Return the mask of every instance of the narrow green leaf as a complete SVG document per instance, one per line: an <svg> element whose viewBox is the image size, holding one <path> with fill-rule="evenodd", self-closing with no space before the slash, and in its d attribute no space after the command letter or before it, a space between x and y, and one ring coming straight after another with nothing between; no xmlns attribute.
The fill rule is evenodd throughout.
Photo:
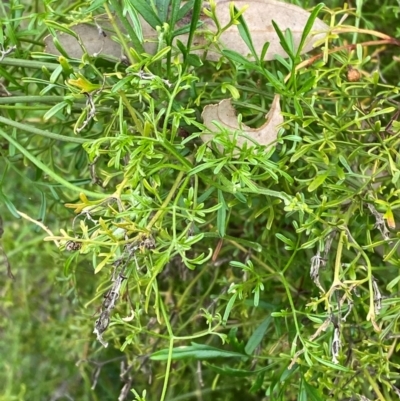
<svg viewBox="0 0 400 401"><path fill-rule="evenodd" d="M387 284L386 288L389 292L390 291L399 283L400 279L400 275L399 275L396 277L391 281Z"/></svg>
<svg viewBox="0 0 400 401"><path fill-rule="evenodd" d="M315 75L313 75L303 83L301 87L298 91L298 93L305 93L312 89L314 86L315 84L316 86L317 79Z"/></svg>
<svg viewBox="0 0 400 401"><path fill-rule="evenodd" d="M187 359L191 358L199 360L218 358L241 358L245 357L244 355L236 352L227 351L216 348L210 346L193 343L191 346L185 346L173 348L172 355L172 360L178 360ZM159 361L168 360L169 354L169 349L167 348L156 352L151 355L149 359Z"/></svg>
<svg viewBox="0 0 400 401"><path fill-rule="evenodd" d="M171 47L169 46L162 48L160 51L151 58L151 63L149 65L152 63L153 63L158 60L163 59L165 55L169 53L171 51Z"/></svg>
<svg viewBox="0 0 400 401"><path fill-rule="evenodd" d="M324 183L329 174L326 172L323 174L317 175L308 187L308 191L311 192L318 188L318 187Z"/></svg>
<svg viewBox="0 0 400 401"><path fill-rule="evenodd" d="M19 218L22 217L18 214L17 210L14 205L9 199L2 191L0 187L0 201L4 203L10 212L15 218Z"/></svg>
<svg viewBox="0 0 400 401"><path fill-rule="evenodd" d="M261 342L262 341L269 326L272 320L272 316L268 316L256 329L250 337L245 347L245 351L247 355L252 355L254 351Z"/></svg>
<svg viewBox="0 0 400 401"><path fill-rule="evenodd" d="M353 172L347 160L343 155L339 155L338 157L340 162L346 169L350 174L353 174Z"/></svg>
<svg viewBox="0 0 400 401"><path fill-rule="evenodd" d="M171 0L156 0L156 4L157 12L158 16L162 22L168 21L167 20L169 7L171 2ZM176 16L172 16L177 12L173 10L177 8L179 9L179 7L181 0L172 0L172 4L171 17L174 22L172 26L175 24L176 20ZM171 23L171 18L170 21Z"/></svg>
<svg viewBox="0 0 400 401"><path fill-rule="evenodd" d="M173 37L174 37L182 35L189 33L191 29L191 25L186 25L182 27L177 29L173 32ZM202 24L198 23L197 27L198 29L201 25ZM186 43L185 47L186 49L187 44Z"/></svg>
<svg viewBox="0 0 400 401"><path fill-rule="evenodd" d="M189 54L191 48L191 44L192 45L196 29L197 29L197 25L199 21L201 12L202 0L195 0L193 6L190 28L189 37L188 36L187 47L186 45ZM185 61L185 67L186 65L186 59Z"/></svg>
<svg viewBox="0 0 400 401"><path fill-rule="evenodd" d="M234 377L247 377L257 375L261 373L271 369L273 365L269 365L261 369L255 370L236 369L224 364L225 365L219 366L215 365L208 362L204 362L205 366L215 372L219 374Z"/></svg>
<svg viewBox="0 0 400 401"><path fill-rule="evenodd" d="M68 104L66 101L58 103L48 110L43 116L44 120L48 120L58 113L60 111L65 108Z"/></svg>
<svg viewBox="0 0 400 401"><path fill-rule="evenodd" d="M240 35L248 47L256 61L259 62L259 58L255 50L249 29L244 18L243 14L241 14L237 20L241 23L237 26ZM235 13L238 13L238 10L234 6Z"/></svg>
<svg viewBox="0 0 400 401"><path fill-rule="evenodd" d="M335 370L351 373L354 371L339 364L335 364L329 361L323 359L313 354L312 353L312 357L322 364Z"/></svg>
<svg viewBox="0 0 400 401"><path fill-rule="evenodd" d="M222 190L218 189L218 201L222 206L218 209L217 214L217 226L218 232L221 238L225 237L226 229L226 217L227 209L228 209L224 198Z"/></svg>
<svg viewBox="0 0 400 401"><path fill-rule="evenodd" d="M191 176L195 175L204 170L214 168L216 164L216 161L212 161L201 164L200 164L190 170L189 175Z"/></svg>
<svg viewBox="0 0 400 401"><path fill-rule="evenodd" d="M223 49L225 50L222 50L223 55L227 57L228 59L243 65L243 66L252 70L255 70L262 71L262 69L254 63L247 59L243 56L235 51L231 50Z"/></svg>
<svg viewBox="0 0 400 401"><path fill-rule="evenodd" d="M185 45L178 39L176 41L176 45L183 55L185 57L187 54L187 50Z"/></svg>
<svg viewBox="0 0 400 401"><path fill-rule="evenodd" d="M151 6L150 2L146 0L129 0L131 4L132 7L137 11L152 28L156 29L157 26L162 26L163 24L161 20L157 14L156 14Z"/></svg>
<svg viewBox="0 0 400 401"><path fill-rule="evenodd" d="M54 21L48 20L44 20L45 24L50 28L52 28L58 31L65 33L74 37L75 39L79 39L78 35L71 29L61 24Z"/></svg>
<svg viewBox="0 0 400 401"><path fill-rule="evenodd" d="M280 55L276 54L275 57L276 60L280 63L290 72L292 69L292 61L290 59L286 59Z"/></svg>
<svg viewBox="0 0 400 401"><path fill-rule="evenodd" d="M285 193L284 192L280 192L266 188L258 187L254 190L249 188L242 188L239 190L243 193L255 193L262 194L282 199L285 203L286 204L290 203L291 199L291 197Z"/></svg>
<svg viewBox="0 0 400 401"><path fill-rule="evenodd" d="M107 1L105 0L94 0L90 6L86 9L86 13L91 13L101 7Z"/></svg>
<svg viewBox="0 0 400 401"><path fill-rule="evenodd" d="M263 46L261 53L260 60L260 64L263 60L264 61L266 55L270 44L269 42L266 42Z"/></svg>
<svg viewBox="0 0 400 401"><path fill-rule="evenodd" d="M310 33L316 19L318 15L321 10L326 5L323 3L319 3L313 10L310 15L308 19L304 29L302 35L299 46L297 50L296 57L298 57L299 56L307 38Z"/></svg>
<svg viewBox="0 0 400 401"><path fill-rule="evenodd" d="M196 68L202 67L203 63L201 59L198 55L193 54L189 54L186 56L187 64Z"/></svg>
<svg viewBox="0 0 400 401"><path fill-rule="evenodd" d="M64 48L61 44L57 37L53 36L55 37L52 37L53 42L55 47L61 54L61 55L67 59L69 59L71 58Z"/></svg>
<svg viewBox="0 0 400 401"><path fill-rule="evenodd" d="M45 137L59 141L63 141L68 142L81 144L86 143L92 141L90 139L71 137L61 135L46 131L36 128L31 125L23 124L19 122L9 119L0 116L0 123L28 132L32 134L41 136Z"/></svg>
<svg viewBox="0 0 400 401"><path fill-rule="evenodd" d="M295 247L295 243L290 239L286 237L283 234L279 233L275 233L276 237L286 244L293 248Z"/></svg>
<svg viewBox="0 0 400 401"><path fill-rule="evenodd" d="M247 240L242 238L238 238L227 235L226 236L225 234L224 239L231 240L242 245L247 248L250 248L256 251L257 252L261 252L263 248L260 244L252 241Z"/></svg>
<svg viewBox="0 0 400 401"><path fill-rule="evenodd" d="M281 93L285 93L286 89L286 86L275 76L269 71L267 69L263 69L262 72L264 75L268 80L277 90L283 92Z"/></svg>
<svg viewBox="0 0 400 401"><path fill-rule="evenodd" d="M0 129L0 135L16 148L28 159L38 168L39 168L50 177L56 181L56 183L77 193L83 193L95 199L103 199L107 196L105 194L88 190L75 186L72 182L68 181L57 174L50 168L42 162L37 158L16 140L5 132Z"/></svg>
<svg viewBox="0 0 400 401"><path fill-rule="evenodd" d="M177 18L178 21L182 19L185 15L189 13L189 11L193 9L195 4L195 0L191 0L184 3L184 4L179 10Z"/></svg>
<svg viewBox="0 0 400 401"><path fill-rule="evenodd" d="M282 47L291 59L294 60L295 57L293 53L293 50L287 40L287 39L284 34L280 29L276 23L272 19L272 24L280 40L280 43Z"/></svg>
<svg viewBox="0 0 400 401"><path fill-rule="evenodd" d="M64 264L63 273L65 277L68 277L70 274L71 265L75 258L76 259L77 259L79 255L79 252L74 252L68 257Z"/></svg>
<svg viewBox="0 0 400 401"><path fill-rule="evenodd" d="M41 197L41 203L39 211L38 221L43 222L45 221L45 219L47 208L47 202L46 197L44 192L39 189ZM38 231L42 230L41 229L40 227L36 227L38 228Z"/></svg>
<svg viewBox="0 0 400 401"><path fill-rule="evenodd" d="M231 297L226 307L222 320L223 325L226 325L226 323L229 317L231 311L233 307L237 297L238 293L234 293Z"/></svg>
<svg viewBox="0 0 400 401"><path fill-rule="evenodd" d="M303 380L303 387L308 398L308 401L325 401L326 399L326 397L322 397L321 392L320 394L319 390L312 386L304 379Z"/></svg>
<svg viewBox="0 0 400 401"><path fill-rule="evenodd" d="M296 153L290 158L291 163L293 163L298 160L308 152L312 146L313 145L302 145Z"/></svg>

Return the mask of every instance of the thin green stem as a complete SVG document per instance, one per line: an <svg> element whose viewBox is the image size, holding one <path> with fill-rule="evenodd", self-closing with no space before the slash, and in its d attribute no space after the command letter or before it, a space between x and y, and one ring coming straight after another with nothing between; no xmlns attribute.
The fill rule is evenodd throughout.
<svg viewBox="0 0 400 401"><path fill-rule="evenodd" d="M65 100L65 96L9 96L5 97L0 97L0 104L6 104L27 103L45 103L56 104L61 102ZM82 97L82 100L74 99L74 103L81 103L80 107L86 104L86 100Z"/></svg>
<svg viewBox="0 0 400 401"><path fill-rule="evenodd" d="M185 173L182 170L178 175L168 195L161 206L157 212L153 217L146 227L147 232L148 231L152 231L151 230L153 226L158 220L166 211L168 205L175 193L180 184L183 177Z"/></svg>
<svg viewBox="0 0 400 401"><path fill-rule="evenodd" d="M340 285L340 278L341 264L341 260L343 249L343 245L346 234L344 230L340 232L336 254L334 270L334 276L332 286L335 286Z"/></svg>
<svg viewBox="0 0 400 401"><path fill-rule="evenodd" d="M250 254L250 258L255 261L266 270L275 276L282 276L282 272L278 272L265 263L259 258L253 254ZM248 250L237 242L231 240L227 240L231 243L237 248L241 250L243 252L248 254ZM295 292L298 290L292 285L288 284L289 287L291 291Z"/></svg>
<svg viewBox="0 0 400 401"><path fill-rule="evenodd" d="M1 62L0 60L0 65L13 66L24 68L29 68L40 69L45 68L49 70L49 71L53 71L57 69L60 65L57 63L50 63L46 62L29 60L25 59L8 58L4 58Z"/></svg>
<svg viewBox="0 0 400 401"><path fill-rule="evenodd" d="M161 396L160 401L164 401L165 399L166 393L168 389L168 384L170 372L171 370L172 356L174 341L174 337L172 328L170 322L169 316L167 315L163 301L159 297L159 304L164 320L165 325L166 325L169 336L169 341L168 356L163 387Z"/></svg>
<svg viewBox="0 0 400 401"><path fill-rule="evenodd" d="M373 389L377 396L380 401L386 401L386 399L381 392L378 385L377 384L373 379L368 371L368 369L363 369L363 372L368 381Z"/></svg>
<svg viewBox="0 0 400 401"><path fill-rule="evenodd" d="M131 105L128 99L123 91L120 91L119 94L121 98L131 117L135 124L136 130L143 135L143 125L142 123L137 116L135 110Z"/></svg>
<svg viewBox="0 0 400 401"><path fill-rule="evenodd" d="M70 190L77 194L82 193L95 199L103 199L109 196L109 195L91 191L78 187L72 184L68 181L58 175L51 169L35 157L14 139L2 130L0 128L0 135L4 138L17 149L28 159L41 170L47 174L48 176L52 178L57 182L65 187L65 188Z"/></svg>
<svg viewBox="0 0 400 401"><path fill-rule="evenodd" d="M0 123L28 132L33 134L52 139L65 142L81 144L93 141L92 140L76 137L69 137L42 130L34 127L30 125L23 124L19 122L0 116Z"/></svg>
<svg viewBox="0 0 400 401"><path fill-rule="evenodd" d="M282 270L281 273L284 274L289 267L290 267L293 262L294 259L297 254L298 250L300 246L301 238L299 235L298 238L297 242L296 247L293 252L289 260Z"/></svg>
<svg viewBox="0 0 400 401"><path fill-rule="evenodd" d="M116 0L109 0L117 16L119 21L125 29L129 35L133 45L137 53L144 53L145 51L142 44L136 34L133 28L123 13L120 2ZM112 14L107 4L105 2L106 11L123 46L127 56L133 65L135 61L123 36L118 26L115 22L115 19Z"/></svg>
<svg viewBox="0 0 400 401"><path fill-rule="evenodd" d="M296 309L291 294L288 283L287 282L285 278L283 273L278 273L281 277L281 281L283 284L285 288L286 292L291 308L293 316L294 322L296 328L297 334L299 337L301 342L303 342L301 335L301 332L297 319Z"/></svg>
<svg viewBox="0 0 400 401"><path fill-rule="evenodd" d="M113 14L110 10L107 3L105 1L104 6L106 11L112 25L125 52L125 55L128 57L131 64L134 64L135 61L130 51L125 39L122 34L120 29L114 18ZM128 26L126 19L121 10L120 6L118 2L114 0L109 0L113 6L115 10L119 20L128 31ZM133 30L130 26L129 30Z"/></svg>

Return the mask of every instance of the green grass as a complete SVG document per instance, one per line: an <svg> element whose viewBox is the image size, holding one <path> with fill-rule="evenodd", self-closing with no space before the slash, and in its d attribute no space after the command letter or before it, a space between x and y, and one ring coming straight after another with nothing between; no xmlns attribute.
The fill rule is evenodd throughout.
<svg viewBox="0 0 400 401"><path fill-rule="evenodd" d="M146 7L147 2L12 2L0 5L3 48L17 47L0 62L3 95L0 99L0 198L4 232L1 243L16 280L7 277L5 258L2 278L0 332L0 400L78 399L83 400L114 400L126 390L126 400L231 400L240 397L249 400L309 400L342 399L397 400L395 386L400 387L397 348L399 296L397 223L399 202L398 43L394 40L360 46L355 45L383 39L357 30L330 37L328 48L290 59L251 64L228 52L218 63L187 55L186 42L170 53L174 30L182 28L178 20L179 1L171 1L172 12L167 14L167 1L158 1L158 15ZM206 146L199 136L205 130L200 116L205 106L229 97L247 125L260 127L275 94L280 94L284 122L275 147L238 147L223 131ZM127 52L127 60L82 57L78 60L44 54L44 37L69 24L102 14L120 21L110 26ZM397 37L399 6L395 1L357 1L345 24ZM133 13L132 4L154 25L166 21L154 56L140 51L140 34L123 18L124 10ZM101 334L108 347L104 348L93 333L96 320L107 311L107 302L115 302L108 328ZM338 23L343 14L342 2L334 1L318 15L327 23ZM194 0L187 30L193 33L201 2ZM19 210L49 228L47 233L31 221L20 219ZM358 80L348 80L350 69L361 72ZM319 2L292 1L306 9ZM332 353L340 339L336 362ZM94 118L87 118L95 104ZM316 269L310 278L311 264Z"/></svg>

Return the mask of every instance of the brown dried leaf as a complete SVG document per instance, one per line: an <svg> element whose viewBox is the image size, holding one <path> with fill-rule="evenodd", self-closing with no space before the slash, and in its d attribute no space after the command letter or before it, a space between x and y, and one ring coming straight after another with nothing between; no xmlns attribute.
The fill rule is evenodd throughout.
<svg viewBox="0 0 400 401"><path fill-rule="evenodd" d="M286 58L288 56L281 46L279 39L272 25L272 19L283 32L289 28L293 35L294 44L296 51L299 46L302 34L310 14L310 13L300 7L275 0L237 0L233 2L238 10L248 5L248 7L243 15L250 32L256 53L260 55L263 47L266 42L270 43L268 51L264 60L273 60L276 54ZM223 48L232 49L244 56L250 54L248 47L242 39L236 26L232 26L220 36L220 42ZM324 22L317 18L309 35L301 51L301 54L307 53L313 49L316 42L323 40L326 36L329 28ZM226 0L217 1L216 14L221 25L223 26L227 25L230 19L229 6L232 1ZM207 59L215 61L220 58L220 53L214 50L209 52ZM206 25L213 31L217 31L214 23L206 20Z"/></svg>
<svg viewBox="0 0 400 401"><path fill-rule="evenodd" d="M264 125L256 129L248 127L243 124L239 125L235 111L231 104L231 99L224 99L219 104L206 106L203 111L202 116L205 126L212 132L219 133L219 128L214 124L214 120L218 122L228 130L233 132L237 131L241 131L245 133L260 145L268 146L276 140L278 132L278 125L283 123L283 117L281 113L280 105L279 101L281 96L275 95L269 112L266 116L267 120ZM250 146L254 146L255 143L243 136L237 136L237 145L241 148L245 142ZM210 134L204 134L201 137L204 142L210 141L214 135Z"/></svg>

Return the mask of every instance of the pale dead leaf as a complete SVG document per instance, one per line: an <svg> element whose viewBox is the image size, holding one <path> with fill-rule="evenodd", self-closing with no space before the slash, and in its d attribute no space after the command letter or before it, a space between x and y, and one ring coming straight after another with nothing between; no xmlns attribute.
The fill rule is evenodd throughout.
<svg viewBox="0 0 400 401"><path fill-rule="evenodd" d="M228 130L232 132L231 138L234 132L239 131L243 132L250 137L257 143L261 145L267 146L271 144L276 140L278 132L278 126L284 122L281 112L279 100L280 100L280 95L275 95L269 112L266 116L267 120L264 125L259 128L254 129L242 124L239 127L238 119L231 103L231 99L225 99L216 105L209 105L204 108L202 115L205 126L212 132L219 133L220 129L215 125L215 121ZM250 146L254 146L254 142L243 136L237 136L237 145L241 148L245 142ZM204 134L201 137L204 142L209 142L215 136L212 134Z"/></svg>
<svg viewBox="0 0 400 401"><path fill-rule="evenodd" d="M227 25L230 20L229 5L233 2L238 10L248 5L243 15L250 32L256 53L260 55L265 42L271 43L264 60L273 60L277 54L287 59L288 56L280 44L280 40L272 24L273 19L283 32L288 28L292 31L295 49L297 50L310 13L300 7L275 0L238 0L234 1L226 0L217 0L216 14L221 26ZM212 19L202 13L200 20L205 24L194 36L193 45L207 50L206 59L217 62L222 55L214 43L210 42L206 39L205 32L216 34L217 29ZM218 46L224 49L234 50L243 56L251 58L250 51L240 35L237 26L232 26L221 35ZM311 51L316 43L322 41L326 36L330 27L317 18L307 39L302 49L301 54ZM145 43L146 51L153 55L157 48L157 32L145 21L140 17ZM174 38L174 45L177 39L186 44L189 35L185 34ZM205 50L196 50L191 52L202 56ZM185 24L180 20L177 26L181 27Z"/></svg>
<svg viewBox="0 0 400 401"><path fill-rule="evenodd" d="M281 46L279 38L274 29L272 23L272 19L283 32L289 28L293 35L295 49L297 50L300 43L301 37L310 14L310 13L300 7L275 0L248 0L246 1L238 0L233 2L238 10L248 5L248 7L243 15L250 32L256 53L260 55L263 47L266 42L270 43L265 60L273 60L277 54L283 57L288 57L286 53ZM220 43L223 48L234 50L244 56L250 55L250 51L240 35L236 26L232 26L220 36ZM322 40L326 37L329 28L324 22L317 18L314 23L313 27L301 51L301 54L311 51L316 43ZM224 0L217 1L216 14L222 27L227 25L230 19L229 6L232 1ZM217 61L220 57L220 53L211 47L211 51L207 55L207 59ZM217 29L212 21L206 21L206 24L214 33Z"/></svg>
<svg viewBox="0 0 400 401"><path fill-rule="evenodd" d="M256 52L260 55L265 42L270 43L265 60L273 60L276 54L286 58L288 56L281 46L277 35L272 25L273 19L283 32L288 28L292 31L295 48L299 45L302 33L309 17L310 13L300 7L275 0L237 0L233 2L238 10L248 5L244 15L245 20L249 28ZM121 59L122 53L121 46L111 39L110 24L103 21L102 26L105 36L95 26L86 24L78 24L69 28L78 35L83 46L90 56L100 56ZM209 43L205 36L205 32L216 33L216 26L210 18L202 14L201 19L204 23L203 27L194 37L193 46L199 46L207 49L206 58L216 62L221 56L220 52L213 43ZM219 47L234 50L244 56L250 55L250 51L242 39L236 26L232 26L220 36ZM326 37L329 27L317 18L300 54L311 51L315 44ZM151 54L155 53L158 47L158 33L139 15L144 41L145 51ZM84 53L78 40L71 35L61 32L58 36L59 41L69 56L80 59ZM222 26L226 25L230 19L229 8L230 0L217 0L216 13L219 21ZM55 48L51 34L44 39L46 45L45 52L58 55L59 51ZM190 19L190 12L186 18L178 23L177 27L187 24ZM178 38L185 44L189 35L185 34L175 38L174 44ZM203 55L203 50L193 52L199 55Z"/></svg>
<svg viewBox="0 0 400 401"><path fill-rule="evenodd" d="M111 39L111 34L105 32L100 30L94 26L86 24L77 24L68 28L78 35L83 46L87 53L91 56L101 56L105 58L121 58L122 54L121 46ZM61 45L69 56L70 57L80 59L84 53L82 47L77 39L71 35L61 32L57 37ZM51 54L59 55L60 53L54 45L52 35L47 35L44 40L46 46L45 48L45 52Z"/></svg>

